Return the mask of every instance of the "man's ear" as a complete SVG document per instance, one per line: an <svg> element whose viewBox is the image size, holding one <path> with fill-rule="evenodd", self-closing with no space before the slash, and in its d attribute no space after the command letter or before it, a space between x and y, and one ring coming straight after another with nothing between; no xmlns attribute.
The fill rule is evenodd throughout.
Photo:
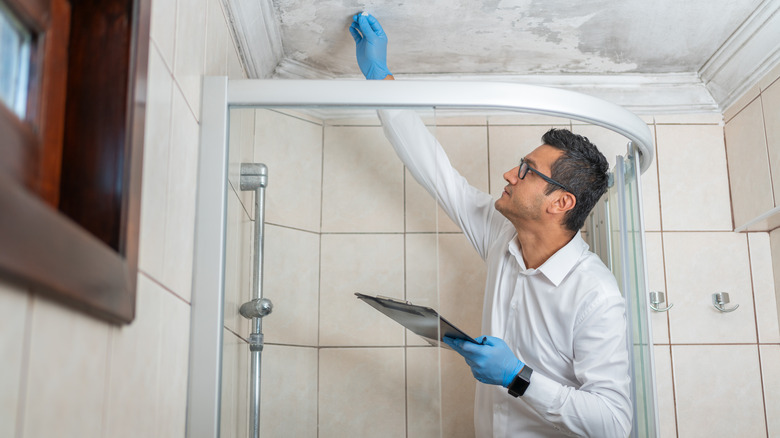
<svg viewBox="0 0 780 438"><path fill-rule="evenodd" d="M556 192L556 197L554 201L549 205L548 209L548 213L553 214L564 214L568 211L574 208L576 204L576 198L571 192L560 190Z"/></svg>

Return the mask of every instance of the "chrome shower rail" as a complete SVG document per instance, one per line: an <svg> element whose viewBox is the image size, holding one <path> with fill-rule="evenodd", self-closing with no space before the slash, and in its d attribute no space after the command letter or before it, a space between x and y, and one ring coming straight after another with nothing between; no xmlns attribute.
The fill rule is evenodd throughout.
<svg viewBox="0 0 780 438"><path fill-rule="evenodd" d="M506 110L543 115L565 117L605 127L629 139L638 147L642 174L649 166L654 155L654 148L651 134L647 124L634 114L619 106L594 97L571 91L523 84L494 82L444 81L364 81L306 80L230 80L228 87L228 101L231 106L304 107L309 106L380 108L401 108L424 107L494 110Z"/></svg>
<svg viewBox="0 0 780 438"><path fill-rule="evenodd" d="M229 80L225 77L204 77L203 83L200 144L193 277L187 429L187 437L218 437L220 429L221 361L222 350L225 249L228 172L228 113L230 107L281 107L404 108L425 107L513 111L570 118L607 128L628 138L638 148L642 173L650 166L654 153L651 133L645 122L630 112L618 106L593 97L570 91L512 83L490 83L451 81L417 81Z"/></svg>

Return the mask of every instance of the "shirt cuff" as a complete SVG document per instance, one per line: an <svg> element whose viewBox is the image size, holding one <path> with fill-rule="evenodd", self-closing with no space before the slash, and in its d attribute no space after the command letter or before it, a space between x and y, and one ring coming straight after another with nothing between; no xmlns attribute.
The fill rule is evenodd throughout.
<svg viewBox="0 0 780 438"><path fill-rule="evenodd" d="M531 377L529 385L522 398L532 406L536 410L541 413L548 411L558 397L562 387L562 385L543 375L534 371Z"/></svg>

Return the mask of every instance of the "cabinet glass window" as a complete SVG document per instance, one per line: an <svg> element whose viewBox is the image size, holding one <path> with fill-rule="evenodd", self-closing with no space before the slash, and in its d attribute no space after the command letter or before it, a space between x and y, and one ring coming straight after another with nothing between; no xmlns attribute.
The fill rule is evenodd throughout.
<svg viewBox="0 0 780 438"><path fill-rule="evenodd" d="M30 63L30 51L31 33L25 29L4 4L0 1L0 101L22 119L25 117Z"/></svg>

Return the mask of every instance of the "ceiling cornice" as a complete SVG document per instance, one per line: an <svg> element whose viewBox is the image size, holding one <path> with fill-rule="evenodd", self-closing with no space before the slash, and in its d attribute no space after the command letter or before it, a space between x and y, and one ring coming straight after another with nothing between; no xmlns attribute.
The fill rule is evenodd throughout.
<svg viewBox="0 0 780 438"><path fill-rule="evenodd" d="M395 78L414 80L443 80L509 82L558 88L578 92L600 98L622 106L636 113L647 114L657 114L703 112L718 112L718 106L698 76L692 73L675 73L650 75L630 74L578 75L579 74L543 75L470 75L448 74L398 74ZM320 70L304 63L287 59L283 59L275 70L273 78L282 79L332 79L333 76L325 74ZM361 76L352 76L341 79L355 79Z"/></svg>
<svg viewBox="0 0 780 438"><path fill-rule="evenodd" d="M699 75L721 110L725 110L780 62L780 0L765 0L727 40L699 70Z"/></svg>
<svg viewBox="0 0 780 438"><path fill-rule="evenodd" d="M229 22L229 27L238 49L240 59L249 78L270 78L276 67L283 60L284 56L281 33L277 17L271 0L221 0Z"/></svg>

